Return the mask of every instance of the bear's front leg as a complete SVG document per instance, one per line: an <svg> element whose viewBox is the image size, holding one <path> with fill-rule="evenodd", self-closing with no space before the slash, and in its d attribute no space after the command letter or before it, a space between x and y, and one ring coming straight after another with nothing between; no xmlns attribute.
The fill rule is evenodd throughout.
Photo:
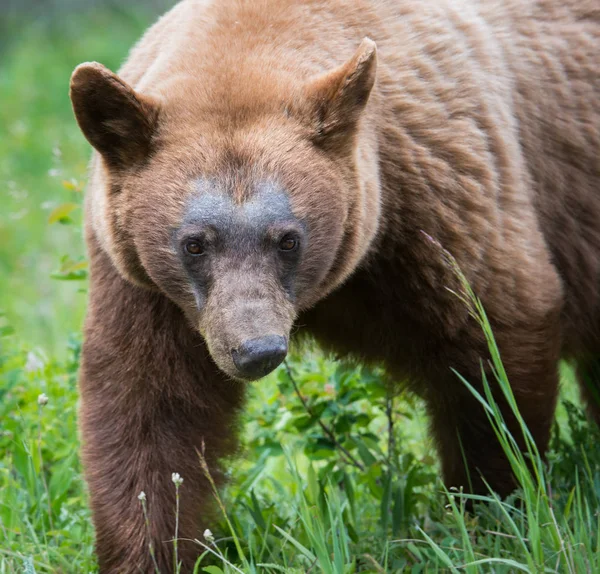
<svg viewBox="0 0 600 574"><path fill-rule="evenodd" d="M97 254L92 267L91 298L86 322L80 385L81 395L80 424L85 474L89 486L100 572L109 573L169 573L175 571L173 543L176 525L176 490L171 473L179 473L184 480L180 488L178 544L179 560L183 562L182 572L190 572L201 548L189 540L201 538L203 530L209 526L212 497L209 484L202 471L197 452L204 446L205 457L216 482L221 480L218 459L235 451L235 417L243 401L242 384L227 379L213 364L201 337L190 328L179 310L163 296L133 286L121 279L107 259ZM145 493L147 522L138 495Z"/></svg>

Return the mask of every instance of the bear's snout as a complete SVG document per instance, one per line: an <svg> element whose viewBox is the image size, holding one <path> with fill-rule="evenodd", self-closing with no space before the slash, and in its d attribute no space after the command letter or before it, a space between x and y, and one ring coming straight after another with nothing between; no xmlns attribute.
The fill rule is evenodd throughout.
<svg viewBox="0 0 600 574"><path fill-rule="evenodd" d="M260 378L267 375L277 367L286 357L288 348L286 339L278 335L268 335L266 336L245 341L238 348L231 351L232 358L235 366L243 377L251 380Z"/></svg>
<svg viewBox="0 0 600 574"><path fill-rule="evenodd" d="M211 356L219 368L233 379L248 382L262 378L275 369L286 357L288 350L288 342L295 315L294 307L282 288L278 287L275 280L264 275L251 277L248 272L244 281L229 274L220 278L213 285L205 307L200 318L199 329L207 344Z"/></svg>

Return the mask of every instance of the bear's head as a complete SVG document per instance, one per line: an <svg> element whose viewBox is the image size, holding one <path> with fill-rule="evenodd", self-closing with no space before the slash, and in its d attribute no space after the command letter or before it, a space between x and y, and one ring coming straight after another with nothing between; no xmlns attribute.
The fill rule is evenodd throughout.
<svg viewBox="0 0 600 574"><path fill-rule="evenodd" d="M163 78L160 91L130 85L98 63L77 66L71 81L71 99L80 129L96 150L88 202L88 224L122 276L139 287L159 290L181 308L193 326L203 335L214 361L227 374L239 380L254 380L267 374L284 360L292 327L299 312L310 307L340 286L364 259L377 231L379 216L379 181L373 123L365 120L376 71L376 47L366 38L352 57L341 66L301 81L279 72L257 71L255 78L245 69L242 81L234 82L235 74L208 72L203 76Z"/></svg>

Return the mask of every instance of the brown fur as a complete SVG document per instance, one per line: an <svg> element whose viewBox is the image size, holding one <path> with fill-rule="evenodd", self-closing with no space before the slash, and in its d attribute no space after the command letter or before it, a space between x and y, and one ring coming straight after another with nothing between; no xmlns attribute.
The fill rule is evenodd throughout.
<svg viewBox="0 0 600 574"><path fill-rule="evenodd" d="M147 492L152 539L162 572L171 572L174 500L171 472L183 475L181 537L194 539L209 525L207 486L194 453L204 440L212 471L219 477L218 459L235 450L235 418L243 403L243 383L235 381L228 348L253 332L289 332L292 322L333 351L384 365L426 399L448 486L468 485L483 490L482 476L502 495L514 488L514 480L482 411L450 369L454 368L477 386L486 349L481 333L463 305L446 287L456 288L456 280L436 242L452 253L487 310L517 401L540 450L546 450L558 389L557 363L561 356L578 359L591 414L600 422L598 360L600 348L600 15L596 0L381 0L248 0L183 1L146 33L117 77L99 65L81 65L72 78L72 100L82 130L97 150L87 202L87 233L91 263L91 292L81 377L81 427L101 572L152 572L138 493ZM310 230L297 275L297 299L286 298L268 265L245 265L245 260L224 260L212 270L216 286L200 310L168 235L179 224L199 177L219 182L239 206L249 199L259 182L274 177L288 192L293 212ZM193 545L182 544L185 572L192 566ZM261 313L251 312L249 302L261 301Z"/></svg>

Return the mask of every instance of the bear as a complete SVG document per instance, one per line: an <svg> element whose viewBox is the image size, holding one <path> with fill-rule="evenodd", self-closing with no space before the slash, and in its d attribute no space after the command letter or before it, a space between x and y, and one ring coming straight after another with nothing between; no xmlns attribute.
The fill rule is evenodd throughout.
<svg viewBox="0 0 600 574"><path fill-rule="evenodd" d="M77 123L94 150L85 207L90 284L80 375L82 455L96 534L96 548L101 573L155 572L147 544L152 543L159 571L172 572L175 495L170 473L181 473L179 537L194 540L211 521L211 489L197 458L201 451L213 477L221 485L224 473L220 461L236 452L236 435L247 384L268 374L285 359L290 344L304 333L326 351L385 368L390 377L407 383L425 402L446 486L487 493L487 483L502 496L515 489L515 479L483 410L456 372L480 390L489 355L480 327L456 292L461 286L444 253L450 253L485 308L518 405L540 452L546 451L557 399L560 358L576 361L591 416L600 423L598 360L600 343L600 15L595 0L305 0L183 0L151 27L132 51L117 76L99 63L83 63L72 73L70 95ZM182 572L191 571L198 548L181 541ZM500 403L514 436L520 432L506 404ZM146 493L148 531L136 497Z"/></svg>

